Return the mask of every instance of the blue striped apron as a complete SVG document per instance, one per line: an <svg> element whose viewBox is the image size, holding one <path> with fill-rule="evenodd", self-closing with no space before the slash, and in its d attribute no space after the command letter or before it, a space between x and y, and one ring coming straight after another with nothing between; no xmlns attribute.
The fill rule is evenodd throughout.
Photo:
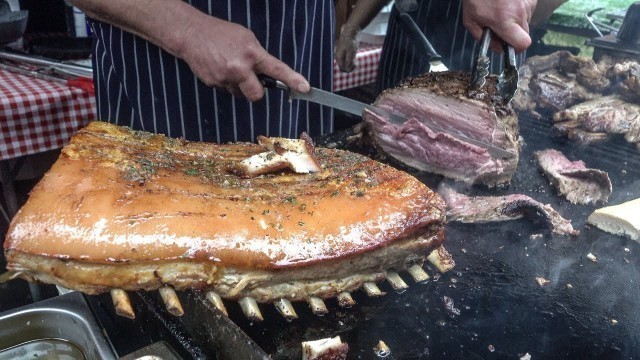
<svg viewBox="0 0 640 360"><path fill-rule="evenodd" d="M186 63L143 39L109 24L97 21L91 21L95 36L93 60L98 115L101 120L138 129L196 141L208 141L222 143L232 141L254 141L258 135L277 136L297 138L303 130L313 136L333 132L333 113L331 109L297 100L290 101L282 90L268 89L264 98L254 104L243 98L235 98L225 91L209 87L197 79ZM332 0L254 0L238 1L190 0L193 6L216 17L235 22L251 29L266 50L306 77L312 86L332 90L335 18Z"/></svg>

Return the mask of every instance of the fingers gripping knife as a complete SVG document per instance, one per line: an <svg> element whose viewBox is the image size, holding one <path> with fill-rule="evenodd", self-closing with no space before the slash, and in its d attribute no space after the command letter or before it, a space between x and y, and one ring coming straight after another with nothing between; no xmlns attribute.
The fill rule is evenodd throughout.
<svg viewBox="0 0 640 360"><path fill-rule="evenodd" d="M513 47L502 41L503 51L503 70L498 79L498 91L505 104L509 103L515 94L518 84L518 72L516 64L515 51ZM471 78L470 91L480 91L484 85L489 71L490 60L487 55L491 38L491 29L485 28L474 60Z"/></svg>

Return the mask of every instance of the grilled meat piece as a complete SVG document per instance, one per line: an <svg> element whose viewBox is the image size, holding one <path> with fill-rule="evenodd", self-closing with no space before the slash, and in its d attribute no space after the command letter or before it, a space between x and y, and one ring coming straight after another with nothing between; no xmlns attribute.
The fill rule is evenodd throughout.
<svg viewBox="0 0 640 360"><path fill-rule="evenodd" d="M535 56L528 58L519 69L519 78L518 89L513 100L513 105L516 110L537 113L550 113L562 110L579 102L595 98L598 94L593 92L593 88L588 87L589 82L584 79L590 71L600 76L601 71L588 59L584 60L566 51L561 51L543 56ZM581 63L586 68L579 77L577 73L581 68Z"/></svg>
<svg viewBox="0 0 640 360"><path fill-rule="evenodd" d="M300 139L270 138L262 136L258 136L258 143L266 148L267 151L253 155L233 165L230 171L239 176L247 178L271 173L288 168L297 173L311 173L321 171L321 168L315 157L315 149L312 140L307 134L303 132Z"/></svg>
<svg viewBox="0 0 640 360"><path fill-rule="evenodd" d="M412 176L360 155L340 150L316 149L315 154L322 168L317 173L297 174L287 171L245 179L227 171L235 164L264 150L261 145L245 143L223 145L189 142L94 121L74 136L51 169L31 192L29 199L12 221L4 246L8 270L23 279L57 284L89 294L96 294L114 289L135 290L154 290L167 285L180 289L214 290L224 298L233 299L251 297L262 303L279 299L306 300L311 296L325 298L358 288L365 282L383 279L386 270L399 271L421 262L443 242L445 204L440 197Z"/></svg>
<svg viewBox="0 0 640 360"><path fill-rule="evenodd" d="M511 108L503 106L501 100L496 97L496 77L489 77L485 88L489 95L482 98L472 99L467 96L469 74L454 72L439 72L426 74L405 80L399 87L386 90L379 96L375 103L379 107L405 115L409 120L403 124L395 124L376 114L366 111L363 117L370 137L382 151L404 164L422 171L427 171L470 183L480 183L491 185L510 182L511 178L517 167L519 150L517 116ZM492 157L486 149L462 141L447 134L433 131L422 122L432 123L442 128L453 130L473 139L482 141L513 152L516 156L509 159L497 159Z"/></svg>
<svg viewBox="0 0 640 360"><path fill-rule="evenodd" d="M580 231L573 229L570 221L564 218L548 204L543 204L523 194L513 194L501 196L477 196L471 197L458 192L448 185L444 184L438 188L438 193L444 198L447 205L447 221L456 221L464 223L485 223L512 220L522 218L528 218L546 225L556 234L578 236Z"/></svg>
<svg viewBox="0 0 640 360"><path fill-rule="evenodd" d="M564 156L561 152L553 149L547 149L534 153L544 173L561 194L565 196L572 204L587 204L599 202L607 202L608 198L612 191L612 185L607 173L597 169L590 169L586 167L583 161L571 161Z"/></svg>
<svg viewBox="0 0 640 360"><path fill-rule="evenodd" d="M621 95L625 97L630 102L640 103L640 75L631 77L622 82L621 87Z"/></svg>
<svg viewBox="0 0 640 360"><path fill-rule="evenodd" d="M624 134L626 140L632 143L640 142L638 131L640 127L640 105L636 103L630 103L619 95L610 95L583 102L553 115L554 129L560 133L584 143L598 142L606 139L612 134ZM583 132L587 134L580 135Z"/></svg>
<svg viewBox="0 0 640 360"><path fill-rule="evenodd" d="M592 59L573 55L566 51L561 51L543 56L535 56L527 59L520 69L519 91L515 95L513 103L516 110L536 114L550 115L586 101L596 101L606 95L620 95L627 101L633 103L640 101L640 87L637 80L640 76L640 65L634 61L625 61L604 56L596 63Z"/></svg>

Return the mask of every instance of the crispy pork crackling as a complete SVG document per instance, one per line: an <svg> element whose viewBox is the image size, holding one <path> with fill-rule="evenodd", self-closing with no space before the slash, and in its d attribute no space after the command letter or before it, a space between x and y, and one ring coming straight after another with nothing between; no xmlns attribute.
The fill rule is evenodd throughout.
<svg viewBox="0 0 640 360"><path fill-rule="evenodd" d="M439 196L412 176L360 155L340 150L315 148L315 156L320 166L317 172L297 174L288 169L249 178L239 176L232 171L243 160L266 151L261 145L245 143L219 145L184 141L94 121L73 137L51 169L35 187L26 203L12 221L4 246L8 270L15 276L31 281L57 284L89 294L118 290L153 290L167 287L213 291L228 299L252 298L260 302L271 302L279 299L307 300L311 297L326 298L357 289L365 283L383 279L390 271L400 271L419 264L434 250L442 250L445 204Z"/></svg>

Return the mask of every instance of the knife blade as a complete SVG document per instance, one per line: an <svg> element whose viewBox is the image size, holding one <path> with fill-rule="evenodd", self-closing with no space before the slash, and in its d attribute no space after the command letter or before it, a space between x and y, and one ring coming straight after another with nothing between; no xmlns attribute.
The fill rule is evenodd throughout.
<svg viewBox="0 0 640 360"><path fill-rule="evenodd" d="M396 124L403 124L409 119L405 116L373 105L371 105L355 100L333 93L312 87L308 93L301 93L291 89L281 82L263 75L258 76L265 87L272 88L276 88L287 91L292 98L303 100L327 106L362 117L365 109L385 118L390 122ZM441 127L435 124L424 121L420 122L433 131L438 132L445 133L461 141L473 144L486 149L493 158L508 158L516 156L513 153L486 143L466 136Z"/></svg>

